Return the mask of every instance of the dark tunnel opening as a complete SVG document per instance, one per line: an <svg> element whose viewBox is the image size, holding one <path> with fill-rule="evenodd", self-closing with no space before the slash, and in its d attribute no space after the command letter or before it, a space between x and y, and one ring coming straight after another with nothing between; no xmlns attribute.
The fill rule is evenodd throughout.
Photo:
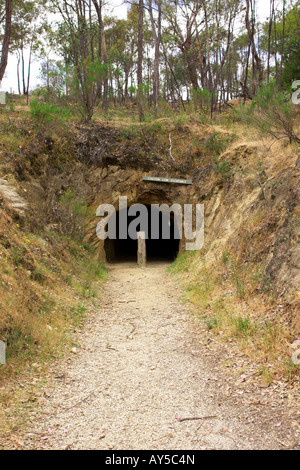
<svg viewBox="0 0 300 470"><path fill-rule="evenodd" d="M106 238L104 245L106 258L109 263L130 262L137 262L137 232L142 231L146 231L146 253L148 262L170 262L174 261L178 254L179 250L179 232L174 213L161 211L151 206L146 205L147 213L146 226L142 223L138 223L139 212L133 216L128 214L130 208L124 209L116 213L116 239ZM127 235L129 226L133 223L133 227L130 231L130 236L125 239L120 238L120 219L122 224L126 215L127 222ZM156 233L153 237L152 228L155 223L157 225ZM128 212L125 215L124 211ZM157 226L159 220L159 226Z"/></svg>

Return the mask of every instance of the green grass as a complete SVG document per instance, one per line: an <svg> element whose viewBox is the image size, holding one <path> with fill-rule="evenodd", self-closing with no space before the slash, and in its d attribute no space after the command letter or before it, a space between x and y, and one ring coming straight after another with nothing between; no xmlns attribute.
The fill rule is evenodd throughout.
<svg viewBox="0 0 300 470"><path fill-rule="evenodd" d="M179 273L183 271L188 271L190 267L190 266L194 259L196 255L194 251L186 251L184 252L179 254L176 259L171 265L168 269L169 273L175 274Z"/></svg>
<svg viewBox="0 0 300 470"><path fill-rule="evenodd" d="M71 114L71 110L56 106L53 104L44 102L40 102L36 99L32 99L30 102L30 115L32 119L41 123L49 123L53 121L58 119L64 121L70 120Z"/></svg>
<svg viewBox="0 0 300 470"><path fill-rule="evenodd" d="M72 319L73 324L76 326L80 325L84 321L86 320L87 316L87 309L84 305L80 304L77 305L79 306L73 307L70 310L70 315Z"/></svg>
<svg viewBox="0 0 300 470"><path fill-rule="evenodd" d="M239 316L240 317L234 318L232 319L234 328L234 333L238 336L246 337L251 334L252 334L255 329L254 325L253 325L249 316L245 318L243 318Z"/></svg>

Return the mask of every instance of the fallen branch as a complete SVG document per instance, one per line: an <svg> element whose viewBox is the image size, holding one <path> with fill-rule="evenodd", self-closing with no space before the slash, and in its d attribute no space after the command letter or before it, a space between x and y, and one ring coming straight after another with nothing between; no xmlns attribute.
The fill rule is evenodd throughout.
<svg viewBox="0 0 300 470"><path fill-rule="evenodd" d="M131 324L133 327L132 331L126 336L127 339L131 339L133 338L129 338L132 336L136 329L136 325L135 327L133 324Z"/></svg>
<svg viewBox="0 0 300 470"><path fill-rule="evenodd" d="M217 415L210 415L212 416L195 417L178 418L176 416L176 419L180 422L186 421L199 420L204 420L208 419L217 418Z"/></svg>
<svg viewBox="0 0 300 470"><path fill-rule="evenodd" d="M171 134L169 134L170 148L170 156L173 161L175 161L175 160L172 154L172 145Z"/></svg>
<svg viewBox="0 0 300 470"><path fill-rule="evenodd" d="M67 411L73 408L76 408L77 407L88 400L91 396L95 395L95 392L91 392L91 393L87 395L87 396L76 403L75 404L68 407L64 408L64 411Z"/></svg>

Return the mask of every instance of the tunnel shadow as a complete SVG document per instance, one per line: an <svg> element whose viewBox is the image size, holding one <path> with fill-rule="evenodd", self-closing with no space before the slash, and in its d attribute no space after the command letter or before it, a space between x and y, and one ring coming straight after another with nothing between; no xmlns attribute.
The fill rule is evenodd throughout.
<svg viewBox="0 0 300 470"><path fill-rule="evenodd" d="M169 214L152 208L152 211L150 205L146 205L148 215L147 220L148 233L140 224L136 226L135 236L131 238L128 235L126 239L120 238L120 220L127 215L127 232L130 225L136 217L128 214L129 208L124 209L116 213L116 239L107 238L104 243L104 246L107 262L112 263L133 262L137 262L137 237L136 233L139 231L146 231L146 244L147 262L165 262L172 263L177 257L179 250L179 231L177 226L177 222L173 213ZM159 222L159 229L155 238L151 236L151 228L154 221L154 216ZM168 239L164 239L165 235L163 227L169 226L169 234ZM123 212L127 210L126 214Z"/></svg>

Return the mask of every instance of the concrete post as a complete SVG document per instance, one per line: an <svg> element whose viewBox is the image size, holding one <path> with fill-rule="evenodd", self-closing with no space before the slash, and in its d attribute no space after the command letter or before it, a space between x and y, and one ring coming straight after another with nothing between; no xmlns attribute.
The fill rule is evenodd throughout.
<svg viewBox="0 0 300 470"><path fill-rule="evenodd" d="M138 257L137 255L138 265L140 267L145 267L146 265L146 247L145 232L137 232L138 250Z"/></svg>

